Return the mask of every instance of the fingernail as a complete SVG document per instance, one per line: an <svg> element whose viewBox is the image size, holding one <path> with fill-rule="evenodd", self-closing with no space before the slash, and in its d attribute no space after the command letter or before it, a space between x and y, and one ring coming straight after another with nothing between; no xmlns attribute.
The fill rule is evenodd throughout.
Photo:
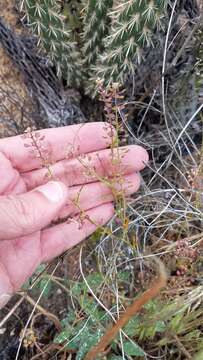
<svg viewBox="0 0 203 360"><path fill-rule="evenodd" d="M64 188L60 182L55 181L51 181L46 184L41 186L38 188L36 189L39 191L50 201L54 203L60 202L65 196Z"/></svg>
<svg viewBox="0 0 203 360"><path fill-rule="evenodd" d="M11 298L11 295L7 294L2 294L0 297L0 309L2 309L8 302Z"/></svg>

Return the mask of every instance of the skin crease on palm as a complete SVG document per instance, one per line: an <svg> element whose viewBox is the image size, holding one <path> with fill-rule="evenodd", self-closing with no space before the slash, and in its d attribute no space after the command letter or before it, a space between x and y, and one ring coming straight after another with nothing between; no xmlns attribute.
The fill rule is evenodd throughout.
<svg viewBox="0 0 203 360"><path fill-rule="evenodd" d="M133 193L140 187L139 173L145 166L148 161L148 154L143 148L133 145L121 150L121 164L112 165L112 156L109 147L112 141L107 130L108 125L100 122L54 129L40 130L40 134L46 135L44 141L48 147L52 163L51 169L55 180L59 181L63 190L63 199L58 204L53 204L39 191L35 188L47 183L46 169L42 168L39 160L31 155L22 136L13 137L0 140L0 169L2 174L0 184L0 295L11 294L20 288L41 262L49 261L83 240L96 230L97 226L103 225L110 220L114 213L113 196L109 187L98 181L98 177L93 174L88 174L84 170L84 163L100 176L110 177L117 172L123 174L124 183L123 188L127 196ZM78 208L74 202L80 192L80 206L92 221L87 218L78 226L77 218ZM49 223L61 217L70 217L71 220L49 227ZM71 159L67 155L67 150L71 147ZM79 160L82 154L83 162Z"/></svg>

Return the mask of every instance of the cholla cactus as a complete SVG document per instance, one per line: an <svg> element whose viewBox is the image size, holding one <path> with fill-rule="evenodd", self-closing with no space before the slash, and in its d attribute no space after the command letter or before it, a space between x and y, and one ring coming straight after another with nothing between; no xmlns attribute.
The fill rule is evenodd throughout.
<svg viewBox="0 0 203 360"><path fill-rule="evenodd" d="M37 35L41 46L47 53L50 59L56 67L58 76L67 80L68 85L79 85L82 75L81 73L80 54L77 49L77 45L71 38L71 33L65 29L63 18L60 14L60 8L57 0L23 0L21 3L21 10L24 10L27 17L28 25L32 28L33 33Z"/></svg>
<svg viewBox="0 0 203 360"><path fill-rule="evenodd" d="M39 42L47 52L51 60L56 66L58 74L67 80L68 85L73 85L78 84L83 77L82 74L82 62L86 71L86 89L92 91L93 86L95 89L95 80L99 78L104 79L104 86L116 82L123 84L126 73L133 72L137 63L141 60L142 49L152 43L152 35L154 30L161 25L161 19L164 14L164 9L170 0L83 0L84 8L82 13L83 17L83 29L79 28L78 36L73 36L73 30L69 24L69 31L65 30L65 23L60 13L60 2L56 0L21 0L21 4L27 16L28 22L34 33L39 37ZM82 41L83 62L80 61L80 38ZM73 39L79 37L77 44Z"/></svg>
<svg viewBox="0 0 203 360"><path fill-rule="evenodd" d="M164 14L164 10L168 2L167 0L131 0L125 1L121 0L116 2L116 5L111 13L112 28L110 34L105 40L105 50L103 54L101 54L94 71L95 74L93 78L100 78L104 79L106 84L116 81L122 83L124 82L124 75L129 71L133 72L135 65L135 61L136 59L138 64L141 60L143 48L152 44L152 34L155 29L161 25L161 19Z"/></svg>
<svg viewBox="0 0 203 360"><path fill-rule="evenodd" d="M85 1L86 5L83 11L85 15L83 18L84 28L83 39L84 45L83 50L85 59L84 60L85 64L89 67L95 64L99 53L100 55L104 49L104 40L108 32L108 26L110 22L110 19L108 15L108 11L112 8L113 0L89 0Z"/></svg>

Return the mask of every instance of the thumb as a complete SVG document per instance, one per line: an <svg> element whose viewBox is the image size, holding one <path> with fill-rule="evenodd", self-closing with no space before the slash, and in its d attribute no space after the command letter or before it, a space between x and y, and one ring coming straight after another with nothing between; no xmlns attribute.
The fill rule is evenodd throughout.
<svg viewBox="0 0 203 360"><path fill-rule="evenodd" d="M43 228L51 222L55 218L62 207L66 204L68 196L68 188L61 182L51 181L46 184L36 188L33 190L24 194L8 196L0 196L0 240L7 240L27 235L39 230Z"/></svg>

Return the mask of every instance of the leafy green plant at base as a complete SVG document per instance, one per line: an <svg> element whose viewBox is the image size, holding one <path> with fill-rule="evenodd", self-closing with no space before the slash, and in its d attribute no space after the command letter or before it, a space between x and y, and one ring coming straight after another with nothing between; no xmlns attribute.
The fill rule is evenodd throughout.
<svg viewBox="0 0 203 360"><path fill-rule="evenodd" d="M108 323L108 316L103 309L100 309L95 299L90 296L86 283L84 282L80 282L72 283L71 290L72 295L79 304L78 313L75 313L71 310L68 311L67 316L62 322L63 330L55 337L54 342L56 343L63 344L68 348L77 352L76 359L83 359L85 354L94 346L96 345L98 341L104 333ZM88 284L95 293L96 295L101 290L99 290L103 283L103 278L100 274L95 272L87 276L86 280ZM124 343L124 350L126 355L140 357L138 356L143 356L144 352L136 343L126 340ZM82 312L83 316L81 320L78 319L77 314L80 314ZM130 331L125 333L130 336ZM114 348L116 348L116 341ZM85 319L83 318L85 313Z"/></svg>
<svg viewBox="0 0 203 360"><path fill-rule="evenodd" d="M77 282L72 284L71 291L72 295L78 302L81 308L77 309L79 314L81 309L86 315L86 319L84 321L84 316L81 320L77 318L77 313L70 310L65 318L62 323L63 329L55 338L53 342L65 344L68 349L72 349L77 352L76 359L79 360L83 359L85 354L97 343L103 332L102 327L100 323L101 319L105 317L105 312L101 310L98 310L98 307L96 303L93 299L89 297L88 289L85 282ZM88 276L87 279L88 283L92 285L94 289L98 288L101 284L102 278L99 273L95 273Z"/></svg>
<svg viewBox="0 0 203 360"><path fill-rule="evenodd" d="M142 312L130 320L123 330L128 337L123 336L123 349L126 356L131 356L141 358L144 356L145 352L142 346L147 343L153 348L157 346L162 349L170 344L174 347L174 355L178 350L178 346L175 339L177 337L184 347L193 353L202 350L203 344L201 333L202 311L202 304L199 308L191 310L185 298L185 305L180 302L157 300L150 301L144 308ZM77 359L83 359L85 355L98 341L104 333L109 324L109 320L112 321L104 309L99 306L96 300L91 295L85 281L80 282L76 281L69 284L71 293L74 300L75 310L69 309L65 319L61 321L63 329L60 333L55 336L54 342L63 344L67 349L75 350ZM87 276L86 280L95 295L99 297L104 280L100 273L95 272ZM113 343L108 358L118 360L121 349L119 345L119 336ZM118 281L118 289L122 288L122 280ZM124 303L130 301L122 296ZM112 304L112 312L115 306Z"/></svg>

